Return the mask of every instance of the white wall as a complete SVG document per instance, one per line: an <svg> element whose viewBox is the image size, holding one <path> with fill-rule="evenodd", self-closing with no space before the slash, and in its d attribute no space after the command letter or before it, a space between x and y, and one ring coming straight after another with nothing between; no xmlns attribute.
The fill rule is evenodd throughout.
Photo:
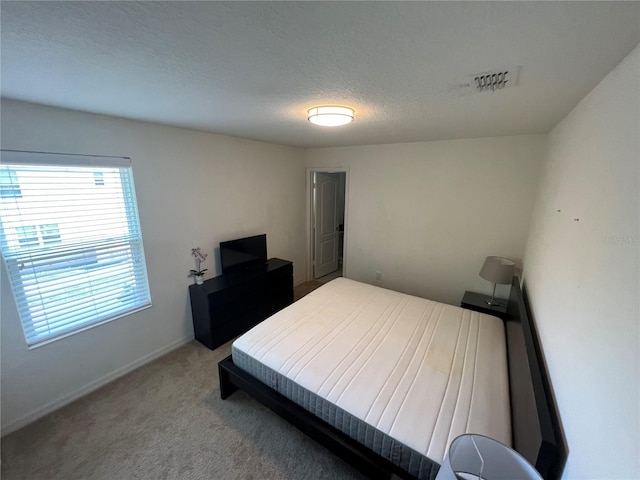
<svg viewBox="0 0 640 480"><path fill-rule="evenodd" d="M490 293L492 285L477 276L487 254L505 256L520 262L523 256L546 142L544 135L523 136L368 146L318 149L305 151L307 167L319 168L349 166L345 254L346 276L359 280L453 304L459 304L465 289ZM382 271L382 281L375 281L375 271Z"/></svg>
<svg viewBox="0 0 640 480"><path fill-rule="evenodd" d="M640 355L640 283L639 279L640 257L640 46L634 51L619 65L561 122L550 132L548 156L540 188L526 253L524 279L530 296L533 314L538 326L570 451L565 478L578 479L640 479Z"/></svg>
<svg viewBox="0 0 640 480"><path fill-rule="evenodd" d="M3 434L18 427L119 375L193 338L188 291L188 270L195 267L189 250L198 245L211 255L204 265L213 275L219 268L214 250L220 241L252 234L267 232L269 255L294 260L295 282L304 281L306 276L305 201L306 172L301 151L296 149L199 132L16 102L2 99L2 148L9 149L120 156L130 156L132 161L153 304L152 308L32 350L27 350L3 264L2 271L1 405Z"/></svg>

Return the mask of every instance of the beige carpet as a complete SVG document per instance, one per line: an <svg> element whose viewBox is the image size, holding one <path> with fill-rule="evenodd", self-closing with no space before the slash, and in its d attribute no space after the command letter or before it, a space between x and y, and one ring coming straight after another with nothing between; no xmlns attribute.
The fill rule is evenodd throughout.
<svg viewBox="0 0 640 480"><path fill-rule="evenodd" d="M312 281L305 282L294 288L294 301L298 300L317 288L323 285L324 283L314 280L310 280Z"/></svg>
<svg viewBox="0 0 640 480"><path fill-rule="evenodd" d="M1 480L78 479L186 479L360 479L364 477L266 408L242 392L237 392L224 401L220 399L216 363L230 353L230 343L212 351L194 341L2 439L1 464Z"/></svg>

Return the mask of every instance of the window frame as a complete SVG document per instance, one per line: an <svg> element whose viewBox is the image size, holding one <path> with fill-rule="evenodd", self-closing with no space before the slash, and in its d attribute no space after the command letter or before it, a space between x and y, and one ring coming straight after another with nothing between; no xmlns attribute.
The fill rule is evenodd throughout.
<svg viewBox="0 0 640 480"><path fill-rule="evenodd" d="M11 173L11 178L19 179L19 166L32 168L40 166L51 171L56 168L101 169L117 169L115 192L120 196L108 206L121 210L120 219L126 233L122 237L104 234L95 226L90 232L102 234L75 246L62 243L61 228L65 221L62 210L53 212L60 217L47 218L36 224L21 223L19 227L35 229L35 235L29 236L39 243L24 248L27 252L21 253L22 244L10 241L4 226L5 212L20 212L20 205L6 208L4 204L28 203L24 196L0 199L0 248L25 339L30 350L96 327L151 307L152 303L131 160L127 157L113 157L1 150L2 162ZM78 314L68 307L68 298L62 293L73 289L74 295L83 285L69 279L76 267L85 272L94 280L88 288L88 304L96 306L90 311L78 304ZM33 307L24 305L34 303L35 294L44 299L41 310L46 320L33 320ZM64 315L51 311L55 294L61 296ZM42 293L38 275L55 286L55 291ZM29 280L34 276L37 285L27 293ZM49 265L33 258L52 258ZM103 181L97 188L96 199L104 186L104 176ZM111 296L109 301L99 299L108 292ZM114 298L113 293L121 290L122 294ZM119 271L110 275L110 268L115 268ZM55 184L52 180L42 190ZM44 329L48 333L38 333L38 329ZM55 279L60 271L60 280ZM30 263L26 267L25 257Z"/></svg>

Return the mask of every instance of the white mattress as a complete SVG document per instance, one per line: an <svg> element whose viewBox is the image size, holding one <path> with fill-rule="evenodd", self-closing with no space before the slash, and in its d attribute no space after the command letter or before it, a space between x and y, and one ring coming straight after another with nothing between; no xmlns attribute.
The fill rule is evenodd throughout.
<svg viewBox="0 0 640 480"><path fill-rule="evenodd" d="M448 444L461 433L476 433L486 435L508 445L511 441L509 397L504 328L501 319L457 307L399 293L339 277L261 323L235 341L233 347L368 424L438 463L442 463Z"/></svg>

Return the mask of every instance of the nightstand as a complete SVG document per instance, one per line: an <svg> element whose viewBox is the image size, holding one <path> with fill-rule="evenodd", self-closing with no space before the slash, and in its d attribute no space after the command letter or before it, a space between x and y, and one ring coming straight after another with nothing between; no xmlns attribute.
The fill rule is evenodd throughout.
<svg viewBox="0 0 640 480"><path fill-rule="evenodd" d="M489 295L466 291L461 302L460 306L464 308L495 316L505 320L508 318L507 310L507 306L490 306L485 302L491 298ZM506 305L507 300L499 299L497 300Z"/></svg>

